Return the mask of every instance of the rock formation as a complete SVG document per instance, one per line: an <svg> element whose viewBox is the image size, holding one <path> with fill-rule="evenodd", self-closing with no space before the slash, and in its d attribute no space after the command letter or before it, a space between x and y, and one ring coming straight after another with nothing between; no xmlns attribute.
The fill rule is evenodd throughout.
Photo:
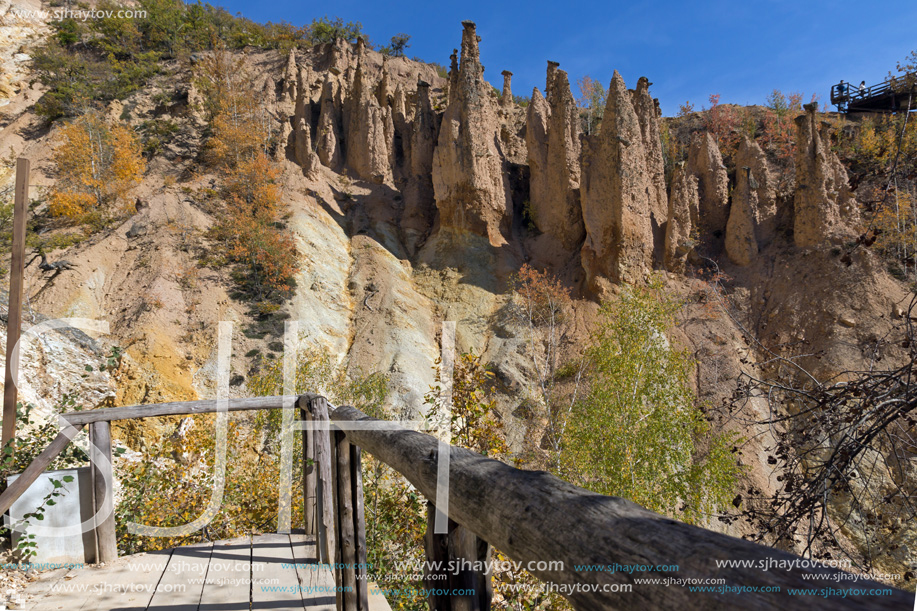
<svg viewBox="0 0 917 611"><path fill-rule="evenodd" d="M711 247L716 251L722 244L728 218L728 175L714 136L708 132L698 132L693 135L686 165L686 172L697 177L698 181L699 209L699 222L698 231L701 242L707 247Z"/></svg>
<svg viewBox="0 0 917 611"><path fill-rule="evenodd" d="M668 214L668 198L665 180L665 171L660 132L660 111L657 103L648 92L650 83L646 77L640 77L633 93L633 104L639 120L646 157L646 164L649 184L651 191L649 195L651 220L656 247L656 257L661 262L663 249L665 224Z"/></svg>
<svg viewBox="0 0 917 611"><path fill-rule="evenodd" d="M448 104L453 104L458 87L459 70L458 59L458 49L454 49L450 57L450 68L448 74L449 83L448 96Z"/></svg>
<svg viewBox="0 0 917 611"><path fill-rule="evenodd" d="M414 253L428 230L432 226L435 213L434 191L432 181L433 159L436 142L436 117L432 107L429 84L423 81L418 82L416 108L410 136L408 177L404 192L404 207L401 225L404 244L410 254Z"/></svg>
<svg viewBox="0 0 917 611"><path fill-rule="evenodd" d="M668 205L668 212L665 236L665 266L668 271L679 273L684 272L686 259L694 247L694 239L693 232L698 220L698 182L696 176L686 172L684 162L680 162L674 169L672 180L672 190Z"/></svg>
<svg viewBox="0 0 917 611"><path fill-rule="evenodd" d="M512 72L504 69L501 74L503 75L504 79L501 97L501 106L510 106L513 102L513 98L511 86Z"/></svg>
<svg viewBox="0 0 917 611"><path fill-rule="evenodd" d="M302 167L304 173L308 174L314 170L316 157L311 145L311 132L307 120L300 118L294 133L294 153L296 162Z"/></svg>
<svg viewBox="0 0 917 611"><path fill-rule="evenodd" d="M566 251L572 252L580 246L585 234L579 197L580 165L580 144L578 122L578 109L571 93L566 72L558 70L549 79L553 88L548 92L549 105L535 90L529 109L529 122L526 133L530 172L530 205L535 225L542 233L550 235L557 244Z"/></svg>
<svg viewBox="0 0 917 611"><path fill-rule="evenodd" d="M394 126L390 112L379 104L377 99L370 92L363 66L364 53L362 45L358 43L357 61L352 85L344 106L345 146L346 163L360 178L373 181L379 184L392 182Z"/></svg>
<svg viewBox="0 0 917 611"><path fill-rule="evenodd" d="M759 245L763 247L770 243L775 237L777 222L776 183L771 171L765 154L756 141L743 135L736 154L737 182L741 179L741 169L748 168L751 175L750 187L754 192L757 201L756 206L753 210L755 221L755 235Z"/></svg>
<svg viewBox="0 0 917 611"><path fill-rule="evenodd" d="M547 63L547 69L545 90L548 101L550 101L550 93L553 88L553 80L557 70L559 66L559 62L549 60Z"/></svg>
<svg viewBox="0 0 917 611"><path fill-rule="evenodd" d="M537 88L534 88L527 110L526 123L526 135L527 161L530 173L529 190L529 212L535 221L536 202L544 202L548 200L546 195L547 167L548 123L551 111L545 99Z"/></svg>
<svg viewBox="0 0 917 611"><path fill-rule="evenodd" d="M281 122L281 130L278 139L278 143L274 153L274 161L281 161L287 158L287 151L290 144L291 136L293 131L289 120L285 120Z"/></svg>
<svg viewBox="0 0 917 611"><path fill-rule="evenodd" d="M582 206L586 237L582 250L582 262L590 289L599 292L603 290L603 278L616 282L633 282L652 266L653 240L650 217L649 184L645 152L639 120L623 80L616 70L609 88L606 106L599 134L585 140L583 153Z"/></svg>
<svg viewBox="0 0 917 611"><path fill-rule="evenodd" d="M335 102L335 93L336 85L330 73L326 73L322 89L320 111L316 140L316 152L322 164L332 169L338 169L343 161L341 149L341 140L339 124L340 118L338 107Z"/></svg>
<svg viewBox="0 0 917 611"><path fill-rule="evenodd" d="M450 102L444 114L433 159L433 185L440 218L440 228L469 232L486 237L492 245L504 244L510 227L511 208L500 155L495 142L499 136L499 127L491 86L483 78L483 71L479 57L478 39L473 22L464 21L460 65L456 75L455 91L450 91Z"/></svg>
<svg viewBox="0 0 917 611"><path fill-rule="evenodd" d="M850 233L844 222L853 218L855 208L847 181L847 174L834 153L830 150L827 131L819 129L816 115L817 104L804 104L805 114L796 118L796 190L794 200L794 242L799 247L812 247L833 236Z"/></svg>
<svg viewBox="0 0 917 611"><path fill-rule="evenodd" d="M758 203L757 186L750 167L746 166L736 168L736 185L734 190L732 203L726 228L725 243L726 252L730 260L737 265L747 266L754 260L758 253L758 242L755 235L755 228L757 223L756 214Z"/></svg>

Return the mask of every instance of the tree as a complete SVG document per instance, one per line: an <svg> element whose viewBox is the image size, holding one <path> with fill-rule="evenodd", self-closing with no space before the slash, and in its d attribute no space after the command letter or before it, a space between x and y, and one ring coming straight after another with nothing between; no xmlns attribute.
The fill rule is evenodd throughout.
<svg viewBox="0 0 917 611"><path fill-rule="evenodd" d="M404 33L399 33L392 37L391 40L390 45L381 49L381 53L395 57L405 57L405 50L410 47L409 43L411 36Z"/></svg>
<svg viewBox="0 0 917 611"><path fill-rule="evenodd" d="M270 161L268 153L272 139L271 120L250 85L251 79L243 59L233 59L226 51L216 51L200 62L195 78L203 95L203 109L208 117L212 135L205 144L207 161L222 175L221 198L217 211L217 220L208 234L216 241L225 260L238 265L233 276L241 287L260 302L262 308L269 306L293 287L293 275L299 270L298 255L293 236L279 223L283 207L280 183L280 168Z"/></svg>
<svg viewBox="0 0 917 611"><path fill-rule="evenodd" d="M61 130L59 142L53 154L58 179L49 197L50 210L53 215L66 217L79 222L104 222L124 209L128 202L128 194L140 182L145 166L138 138L130 127L121 123L111 123L99 114L91 112L72 122Z"/></svg>
<svg viewBox="0 0 917 611"><path fill-rule="evenodd" d="M526 348L535 378L536 390L531 400L540 406L544 423L544 437L539 445L547 450L547 467L555 472L559 470L563 436L572 405L576 398L578 386L583 371L581 362L568 365L569 372L576 378L571 398L564 398L558 390L561 350L570 329L572 300L569 289L548 272L539 272L525 263L512 280L513 294L508 310L508 318L525 329Z"/></svg>
<svg viewBox="0 0 917 611"><path fill-rule="evenodd" d="M687 352L677 349L665 335L673 326L680 303L664 295L660 282L644 288L625 287L616 301L603 304L601 323L585 353L588 369L588 393L574 405L563 438L561 474L570 481L597 492L628 498L651 510L674 516L677 510L684 521L696 522L731 501L740 468L730 451L735 438L727 434L708 435L709 427L695 397L691 379L696 364Z"/></svg>
<svg viewBox="0 0 917 611"><path fill-rule="evenodd" d="M897 70L900 74L900 76L893 75L890 71L888 79L894 89L900 92L911 92L913 96L917 96L917 64L917 50L914 50L903 60L897 64Z"/></svg>
<svg viewBox="0 0 917 611"><path fill-rule="evenodd" d="M345 22L339 17L330 18L326 16L319 19L314 19L308 28L309 34L309 39L312 44L318 44L330 42L336 39L341 39L351 43L355 43L359 37L363 36L362 25L360 22ZM365 37L363 41L368 42Z"/></svg>
<svg viewBox="0 0 917 611"><path fill-rule="evenodd" d="M586 134L592 134L597 133L602 119L606 103L607 93L602 84L598 81L587 75L577 81L580 95L577 99L577 103L583 111L581 114L583 126L583 132Z"/></svg>

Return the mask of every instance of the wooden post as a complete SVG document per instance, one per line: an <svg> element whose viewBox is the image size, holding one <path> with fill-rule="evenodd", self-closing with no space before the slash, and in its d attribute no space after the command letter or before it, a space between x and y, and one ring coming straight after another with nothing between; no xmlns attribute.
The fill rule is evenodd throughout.
<svg viewBox="0 0 917 611"><path fill-rule="evenodd" d="M438 594L435 592L448 588L449 578L447 566L448 558L448 535L434 532L436 509L432 502L427 501L427 526L424 539L425 556L427 561L425 565L424 586L428 593L427 600L430 611L452 611L450 597ZM441 566L443 570L435 572L430 569L434 566ZM451 528L453 524L450 520L449 527Z"/></svg>
<svg viewBox="0 0 917 611"><path fill-rule="evenodd" d="M342 611L357 611L357 586L355 569L356 559L356 540L354 516L354 503L351 464L351 446L342 430L334 433L336 444L337 492L339 535L339 555L340 575L341 579L337 584L342 591Z"/></svg>
<svg viewBox="0 0 917 611"><path fill-rule="evenodd" d="M312 397L306 402L313 422L317 427L313 432L316 479L316 507L317 545L320 563L331 564L335 562L336 537L334 515L332 467L333 451L331 445L330 430L326 428L329 424L328 403L324 397Z"/></svg>
<svg viewBox="0 0 917 611"><path fill-rule="evenodd" d="M462 563L458 574L453 576L451 587L455 590L462 590L474 592L469 596L453 596L452 611L489 611L492 598L492 584L490 567L491 549L489 545L463 526L456 524L454 529L450 529L449 538L449 558L457 564Z"/></svg>
<svg viewBox="0 0 917 611"><path fill-rule="evenodd" d="M15 438L16 425L17 387L18 379L14 380L12 365L13 351L20 339L22 295L25 248L26 221L28 206L28 195L30 164L29 159L21 158L17 160L14 207L12 249L10 271L10 282L8 304L8 317L2 436L2 447Z"/></svg>
<svg viewBox="0 0 917 611"><path fill-rule="evenodd" d="M365 507L363 489L361 451L360 447L350 444L353 491L353 497L356 545L356 565L355 570L357 586L357 601L359 611L369 611L367 572L367 552L365 522Z"/></svg>
<svg viewBox="0 0 917 611"><path fill-rule="evenodd" d="M95 526L95 537L97 549L96 562L101 563L109 563L117 559L117 551L113 497L113 491L108 485L113 482L112 456L111 445L110 422L97 422L90 425L90 462L93 478L93 509L95 514L102 514L102 518L97 518Z"/></svg>
<svg viewBox="0 0 917 611"><path fill-rule="evenodd" d="M492 598L491 574L489 570L491 555L490 546L464 527L452 520L448 520L448 534L438 534L434 532L436 509L433 503L428 501L427 506L427 527L425 535L425 553L428 562L424 579L424 586L429 592L427 599L430 611L489 611ZM458 590L472 591L473 595L451 596L433 594L437 591ZM434 573L428 568L437 564L444 569ZM477 570L487 566L487 570Z"/></svg>
<svg viewBox="0 0 917 611"><path fill-rule="evenodd" d="M316 535L316 479L314 433L310 426L302 431L303 461L303 491L304 513L304 531L306 535ZM312 420L307 409L303 407L300 411L302 420L311 424Z"/></svg>

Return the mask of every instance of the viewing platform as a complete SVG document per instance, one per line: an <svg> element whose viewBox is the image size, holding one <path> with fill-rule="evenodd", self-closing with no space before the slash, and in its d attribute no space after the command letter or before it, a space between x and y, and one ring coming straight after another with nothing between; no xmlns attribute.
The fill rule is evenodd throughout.
<svg viewBox="0 0 917 611"><path fill-rule="evenodd" d="M851 83L843 82L832 86L830 95L831 103L837 107L839 111L848 113L859 112L891 112L908 111L917 109L917 84L913 84L909 89L904 84L908 82L915 83L917 79L917 73L911 73L895 79L900 86L895 88L892 82L886 80L879 84L861 88Z"/></svg>

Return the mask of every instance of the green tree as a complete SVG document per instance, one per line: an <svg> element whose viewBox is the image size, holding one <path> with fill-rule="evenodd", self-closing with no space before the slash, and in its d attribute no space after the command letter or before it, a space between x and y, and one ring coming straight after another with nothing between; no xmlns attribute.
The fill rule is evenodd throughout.
<svg viewBox="0 0 917 611"><path fill-rule="evenodd" d="M314 19L308 28L309 34L309 39L312 44L317 44L330 42L336 39L341 39L351 43L355 43L359 37L364 36L364 41L368 41L363 34L361 22L345 22L339 17L330 18L326 16L319 19Z"/></svg>
<svg viewBox="0 0 917 611"><path fill-rule="evenodd" d="M577 103L583 110L581 113L583 132L587 134L592 134L597 133L602 119L606 103L607 92L601 83L587 75L578 80L577 83L581 95L577 99Z"/></svg>
<svg viewBox="0 0 917 611"><path fill-rule="evenodd" d="M711 435L691 385L695 362L688 353L673 346L664 334L673 327L680 303L664 294L658 281L647 288L625 288L616 301L602 305L602 321L585 353L590 366L589 389L584 398L576 403L566 428L562 456L562 476L595 492L628 498L654 511L674 516L677 508L685 521L695 522L729 502L741 469L730 450L736 440L729 434Z"/></svg>
<svg viewBox="0 0 917 611"><path fill-rule="evenodd" d="M381 49L381 53L396 57L405 57L405 50L411 46L409 43L411 36L404 33L399 33L392 37L391 40L390 45Z"/></svg>
<svg viewBox="0 0 917 611"><path fill-rule="evenodd" d="M903 60L897 64L897 70L900 74L896 76L890 72L888 78L889 81L896 90L900 92L906 92L913 91L917 96L917 91L914 90L917 85L917 50L914 50Z"/></svg>

